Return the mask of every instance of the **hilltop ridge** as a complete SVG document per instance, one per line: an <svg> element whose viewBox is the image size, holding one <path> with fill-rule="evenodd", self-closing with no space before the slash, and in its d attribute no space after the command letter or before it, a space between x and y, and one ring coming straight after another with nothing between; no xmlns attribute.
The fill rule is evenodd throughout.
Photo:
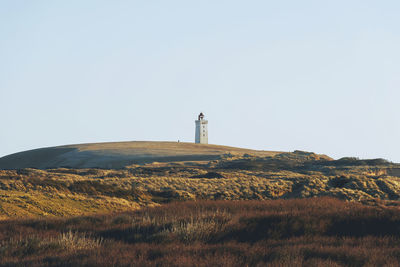
<svg viewBox="0 0 400 267"><path fill-rule="evenodd" d="M217 145L188 143L184 142L166 142L144 141L134 141L130 142L117 142L95 143L69 145L36 149L12 154L4 157L0 158L0 169L12 169L35 168L40 169L59 168L63 167L70 168L123 168L135 164L141 164L157 162L207 161L219 159L225 154L236 154L241 155L246 154L258 156L272 156L281 152L255 150Z"/></svg>

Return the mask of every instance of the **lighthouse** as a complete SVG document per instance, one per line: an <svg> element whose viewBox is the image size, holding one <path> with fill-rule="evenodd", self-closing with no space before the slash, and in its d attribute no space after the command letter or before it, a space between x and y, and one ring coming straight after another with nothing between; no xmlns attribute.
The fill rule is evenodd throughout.
<svg viewBox="0 0 400 267"><path fill-rule="evenodd" d="M195 126L195 143L206 144L208 144L208 121L204 119L204 115L203 113L199 113L198 120L195 121L196 128Z"/></svg>

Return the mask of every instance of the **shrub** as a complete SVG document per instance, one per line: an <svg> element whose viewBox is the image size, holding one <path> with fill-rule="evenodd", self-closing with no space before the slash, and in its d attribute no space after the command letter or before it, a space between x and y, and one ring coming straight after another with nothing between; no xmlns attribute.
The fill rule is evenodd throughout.
<svg viewBox="0 0 400 267"><path fill-rule="evenodd" d="M365 206L359 203L352 203L330 198L313 198L309 199L275 200L263 201L203 201L174 202L156 207L150 207L132 212L79 217L63 219L41 219L0 221L0 266L131 266L302 266L397 266L400 261L400 213L397 208Z"/></svg>

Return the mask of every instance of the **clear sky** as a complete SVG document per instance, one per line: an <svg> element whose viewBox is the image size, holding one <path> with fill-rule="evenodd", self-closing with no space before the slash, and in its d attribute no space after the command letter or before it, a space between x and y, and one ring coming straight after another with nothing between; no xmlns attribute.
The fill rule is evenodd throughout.
<svg viewBox="0 0 400 267"><path fill-rule="evenodd" d="M384 158L400 163L399 141L400 137L400 0L344 0L326 1L294 0L272 1L263 0L143 1L106 1L94 0L42 1L2 0L0 7L0 156L34 148L77 143L138 140L194 141L194 121L201 110L209 121L209 143L267 150L292 151L297 149L326 154L336 158L351 156L363 158Z"/></svg>

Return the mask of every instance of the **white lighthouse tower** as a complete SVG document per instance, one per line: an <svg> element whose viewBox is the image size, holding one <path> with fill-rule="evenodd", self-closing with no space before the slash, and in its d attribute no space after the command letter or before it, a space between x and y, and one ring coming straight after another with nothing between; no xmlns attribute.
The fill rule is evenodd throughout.
<svg viewBox="0 0 400 267"><path fill-rule="evenodd" d="M195 143L206 144L208 144L208 121L206 120L204 120L204 114L202 113L200 113L198 117L198 120L195 121L196 128L195 131Z"/></svg>

